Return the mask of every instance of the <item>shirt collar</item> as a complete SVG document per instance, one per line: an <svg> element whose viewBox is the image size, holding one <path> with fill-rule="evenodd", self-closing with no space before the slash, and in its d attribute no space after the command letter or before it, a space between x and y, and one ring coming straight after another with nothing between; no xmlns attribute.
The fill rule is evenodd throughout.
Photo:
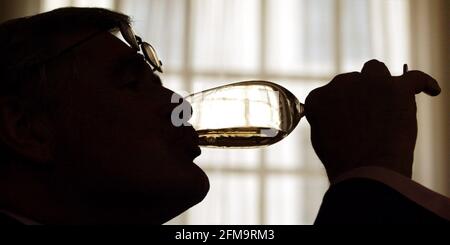
<svg viewBox="0 0 450 245"><path fill-rule="evenodd" d="M24 217L15 213L1 209L0 208L0 213L1 213L15 220L24 225L41 225L41 224L35 221Z"/></svg>

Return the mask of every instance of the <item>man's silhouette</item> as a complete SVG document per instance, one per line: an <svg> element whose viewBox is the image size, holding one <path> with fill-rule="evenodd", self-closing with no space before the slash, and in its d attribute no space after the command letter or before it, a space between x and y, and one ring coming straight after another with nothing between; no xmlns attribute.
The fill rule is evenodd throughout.
<svg viewBox="0 0 450 245"><path fill-rule="evenodd" d="M192 161L199 153L197 133L190 127L174 127L171 122L171 112L176 105L170 103L173 92L163 87L156 71L161 71L161 64L150 47L132 33L127 16L101 9L67 8L27 18L16 19L0 25L0 176L0 224L41 224L164 223L202 200L209 189L208 178ZM449 218L448 199L411 182L412 156L417 130L414 94L423 91L436 96L440 88L432 78L420 72L412 71L400 77L391 77L384 64L372 60L364 66L362 73L340 74L329 84L312 92L306 100L306 116L311 125L313 146L324 164L332 186L325 196L316 223L440 223ZM119 30L126 42L123 42L110 32Z"/></svg>
<svg viewBox="0 0 450 245"><path fill-rule="evenodd" d="M415 94L422 92L435 96L441 92L436 80L421 71L406 71L402 76L392 77L386 66L379 61L371 60L364 65L362 71L338 75L328 84L311 92L306 99L306 116L311 126L311 141L316 152L326 169L331 185L325 196L315 224L364 223L448 223L450 219L450 200L422 186L411 180L414 149L417 133Z"/></svg>
<svg viewBox="0 0 450 245"><path fill-rule="evenodd" d="M171 103L172 92L162 86L160 78L154 73L161 68L150 46L135 36L130 29L128 16L101 9L77 8L65 8L31 17L8 21L0 26L0 199L0 223L83 224L110 223L164 223L202 200L209 189L209 182L204 172L193 163L193 159L200 154L197 135L192 127L174 127L171 123L171 111L176 105ZM119 30L127 43L120 40L111 32ZM145 57L137 51L144 50Z"/></svg>

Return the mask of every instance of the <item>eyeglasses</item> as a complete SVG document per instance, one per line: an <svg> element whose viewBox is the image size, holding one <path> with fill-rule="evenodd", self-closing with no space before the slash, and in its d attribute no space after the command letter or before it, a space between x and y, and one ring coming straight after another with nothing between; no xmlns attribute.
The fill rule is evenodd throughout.
<svg viewBox="0 0 450 245"><path fill-rule="evenodd" d="M142 38L136 35L135 34L132 28L129 24L125 23L121 23L120 27L120 31L122 35L126 42L131 45L132 48L139 52L140 51L142 52L146 60L151 66L153 71L157 71L162 73L162 63L159 59L155 50L149 43L143 41Z"/></svg>
<svg viewBox="0 0 450 245"><path fill-rule="evenodd" d="M162 73L162 63L159 59L155 50L149 43L145 42L138 36L134 32L131 26L127 23L122 23L118 25L122 35L125 40L132 48L138 52L140 51L143 53L144 57L147 62L151 67L153 72L157 71ZM67 47L62 50L51 50L50 54L38 54L30 55L31 58L26 58L22 61L15 64L15 65L3 67L0 68L1 72L6 74L10 74L17 72L26 67L30 67L41 64L46 63L49 61L58 57L62 54L67 52L89 40L98 34L98 32L92 34L86 38L79 41L69 47ZM39 59L34 59L34 57L39 57Z"/></svg>

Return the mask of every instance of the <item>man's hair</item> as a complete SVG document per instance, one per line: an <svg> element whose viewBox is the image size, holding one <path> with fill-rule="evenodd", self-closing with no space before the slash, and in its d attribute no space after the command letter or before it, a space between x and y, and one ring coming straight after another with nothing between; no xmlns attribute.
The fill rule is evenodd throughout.
<svg viewBox="0 0 450 245"><path fill-rule="evenodd" d="M131 18L120 13L98 8L74 8L62 8L29 17L25 17L11 20L0 25L0 51L1 55L0 60L0 95L3 95L7 91L3 86L14 82L15 75L23 74L23 69L28 69L53 56L57 55L61 50L58 50L59 44L58 45L59 37L84 30L93 29L100 31L104 30L106 31L115 29L119 27L121 23L129 23Z"/></svg>
<svg viewBox="0 0 450 245"><path fill-rule="evenodd" d="M100 8L62 8L33 16L14 19L0 24L0 97L16 97L24 107L29 109L31 113L49 113L55 105L51 104L53 100L47 90L54 84L63 81L48 81L46 61L60 54L67 44L61 44L61 38L69 35L73 36L85 32L115 31L122 23L130 24L130 18L123 14ZM0 161L4 160L7 150L3 142L0 142ZM87 37L79 36L80 40ZM0 107L5 106L0 103Z"/></svg>

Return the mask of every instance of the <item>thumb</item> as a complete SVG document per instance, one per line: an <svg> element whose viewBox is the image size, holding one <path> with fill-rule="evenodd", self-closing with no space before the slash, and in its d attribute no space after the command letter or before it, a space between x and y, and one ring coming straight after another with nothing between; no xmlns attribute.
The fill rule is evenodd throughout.
<svg viewBox="0 0 450 245"><path fill-rule="evenodd" d="M414 93L417 94L421 92L425 92L427 94L431 96L436 96L441 93L441 89L436 80L429 75L423 72L414 70L413 71L409 71L402 75L403 81L406 87L407 87L411 88Z"/></svg>

